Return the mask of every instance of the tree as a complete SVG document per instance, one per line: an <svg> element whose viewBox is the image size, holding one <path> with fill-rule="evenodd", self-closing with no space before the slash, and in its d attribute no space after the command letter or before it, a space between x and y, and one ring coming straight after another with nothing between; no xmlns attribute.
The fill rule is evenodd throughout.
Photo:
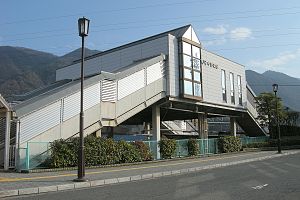
<svg viewBox="0 0 300 200"><path fill-rule="evenodd" d="M278 105L278 112L279 124L283 123L286 117L286 114L283 108L283 105L281 100L278 96L276 100L274 93L269 92L267 93L261 93L259 96L255 97L255 98L257 106L256 108L258 113L257 121L258 120L261 126L266 127L269 129L270 137L272 138L276 138L276 101Z"/></svg>
<svg viewBox="0 0 300 200"><path fill-rule="evenodd" d="M299 117L299 113L295 111L289 110L289 109L287 106L285 110L286 112L286 117L284 123L284 125L291 126L297 126L297 124Z"/></svg>

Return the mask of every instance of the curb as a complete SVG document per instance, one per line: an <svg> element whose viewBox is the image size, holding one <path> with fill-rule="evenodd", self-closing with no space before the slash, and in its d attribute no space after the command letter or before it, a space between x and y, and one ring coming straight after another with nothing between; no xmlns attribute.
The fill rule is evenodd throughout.
<svg viewBox="0 0 300 200"><path fill-rule="evenodd" d="M44 194L44 193L60 191L71 190L82 188L86 188L107 185L111 185L121 183L150 179L162 177L166 176L177 175L193 172L224 167L234 165L269 159L274 158L300 153L299 151L294 151L292 152L287 152L285 153L266 156L255 158L247 159L239 161L227 162L228 163L215 164L204 166L191 168L187 168L179 170L166 171L149 174L145 174L125 177L121 177L101 180L96 180L85 182L81 182L65 184L39 187L31 188L26 188L15 190L0 191L0 198L6 197L19 196L34 194Z"/></svg>

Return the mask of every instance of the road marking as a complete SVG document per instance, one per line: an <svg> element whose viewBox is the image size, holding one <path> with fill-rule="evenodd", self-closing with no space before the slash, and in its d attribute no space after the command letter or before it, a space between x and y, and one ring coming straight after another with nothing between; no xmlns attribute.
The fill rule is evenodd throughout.
<svg viewBox="0 0 300 200"><path fill-rule="evenodd" d="M102 171L86 172L86 175L100 174L114 172L128 171L135 170L147 169L154 168L164 167L169 166L173 166L186 164L195 163L206 162L210 161L226 159L231 158L235 158L239 157L248 156L248 154L244 154L242 155L230 156L215 158L204 160L199 159L199 160L188 161L176 163L171 163L165 164L155 165L140 167L131 168L121 169L117 169ZM3 180L0 180L0 182L7 182L26 181L33 180L46 179L50 179L62 177L68 177L77 176L77 173L71 173L67 174L64 174L48 176L29 177L19 178L7 178ZM251 155L261 154L261 152L257 152L259 153L254 153Z"/></svg>
<svg viewBox="0 0 300 200"><path fill-rule="evenodd" d="M260 185L253 187L252 188L256 190L259 190L269 185L267 184L263 184L265 185Z"/></svg>

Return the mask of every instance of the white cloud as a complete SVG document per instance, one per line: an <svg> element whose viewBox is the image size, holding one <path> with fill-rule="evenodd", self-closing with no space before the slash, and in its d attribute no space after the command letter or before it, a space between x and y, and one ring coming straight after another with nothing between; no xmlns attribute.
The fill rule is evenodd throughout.
<svg viewBox="0 0 300 200"><path fill-rule="evenodd" d="M279 54L275 57L267 59L261 60L253 60L249 62L249 64L250 66L266 70L280 70L284 67L283 66L294 60L298 58L300 58L300 48L296 50L295 51L283 52Z"/></svg>
<svg viewBox="0 0 300 200"><path fill-rule="evenodd" d="M223 35L227 33L228 32L226 28L225 29L225 25L219 25L216 27L206 27L203 31L203 32L212 34L217 35Z"/></svg>
<svg viewBox="0 0 300 200"><path fill-rule="evenodd" d="M229 41L240 41L248 39L252 37L252 31L250 28L244 27L239 27L231 28L227 25L219 25L215 27L207 27L203 29L203 32L214 36L216 37L212 39L202 40L205 46L209 46L220 45L224 44Z"/></svg>
<svg viewBox="0 0 300 200"><path fill-rule="evenodd" d="M236 28L231 30L229 35L231 40L244 40L251 37L252 36L252 32L251 29L244 27L238 27Z"/></svg>

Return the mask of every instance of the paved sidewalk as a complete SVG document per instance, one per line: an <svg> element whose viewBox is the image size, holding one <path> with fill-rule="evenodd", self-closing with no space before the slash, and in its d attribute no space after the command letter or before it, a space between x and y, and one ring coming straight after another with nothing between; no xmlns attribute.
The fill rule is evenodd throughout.
<svg viewBox="0 0 300 200"><path fill-rule="evenodd" d="M136 181L144 179L156 178L164 176L175 175L186 173L233 165L261 160L274 158L282 156L286 156L292 154L299 154L300 150L292 150L288 151L284 151L282 154L278 154L274 151L249 152L245 153L230 154L190 159L176 160L171 160L160 162L152 162L144 164L125 166L104 168L88 169L86 171L87 182L78 183L72 182L77 176L77 171L70 171L48 172L23 174L19 173L0 173L0 198L2 197L50 192L96 186L120 183L123 182Z"/></svg>

